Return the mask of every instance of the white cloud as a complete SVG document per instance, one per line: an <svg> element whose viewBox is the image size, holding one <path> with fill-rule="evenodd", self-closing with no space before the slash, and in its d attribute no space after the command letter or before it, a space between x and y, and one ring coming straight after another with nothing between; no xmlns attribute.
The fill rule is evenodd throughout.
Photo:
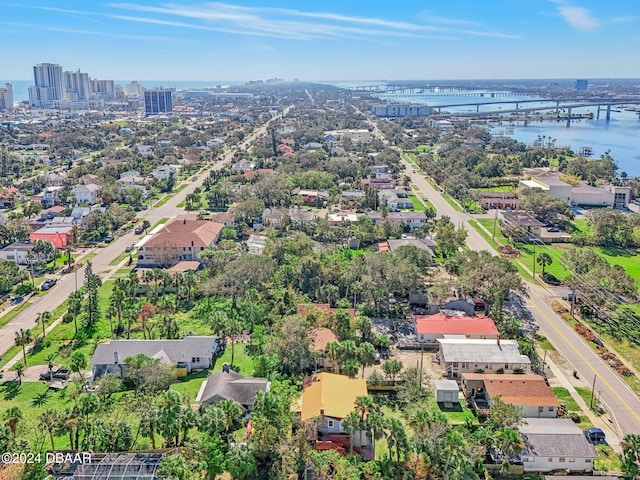
<svg viewBox="0 0 640 480"><path fill-rule="evenodd" d="M592 16L587 9L580 7L564 5L559 5L557 8L558 12L574 29L586 32L592 31L596 29L600 26L600 21Z"/></svg>
<svg viewBox="0 0 640 480"><path fill-rule="evenodd" d="M172 23L173 26L198 29L205 29L242 34L250 36L268 36L301 40L336 37L349 38L403 37L442 40L456 40L459 35L485 36L501 38L517 38L517 36L491 31L461 30L454 28L359 16L352 16L327 12L308 12L295 9L263 7L248 7L216 2L189 5L168 3L158 6L149 6L130 3L112 3L107 5L115 9L184 18L196 23ZM111 17L131 21L164 24L170 20L160 20L153 18L111 15ZM318 21L304 21L299 19L313 19Z"/></svg>

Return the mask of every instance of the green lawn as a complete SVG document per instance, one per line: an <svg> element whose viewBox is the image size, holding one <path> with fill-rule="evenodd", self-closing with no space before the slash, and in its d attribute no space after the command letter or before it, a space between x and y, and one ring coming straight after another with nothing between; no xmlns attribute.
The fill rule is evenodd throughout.
<svg viewBox="0 0 640 480"><path fill-rule="evenodd" d="M160 207L162 206L175 196L175 194L167 194L160 200L154 204L154 207Z"/></svg>
<svg viewBox="0 0 640 480"><path fill-rule="evenodd" d="M595 470L610 472L617 472L622 471L620 456L616 454L612 447L605 445L597 445L596 450L599 456L594 461L594 466Z"/></svg>
<svg viewBox="0 0 640 480"><path fill-rule="evenodd" d="M472 424L479 424L478 419L468 407L461 402L454 403L452 408L445 408L443 403L437 403L434 396L430 396L429 401L433 406L433 408L438 410L447 417L449 423L453 425L463 425L469 418Z"/></svg>
<svg viewBox="0 0 640 480"><path fill-rule="evenodd" d="M463 212L464 211L462 207L451 197L447 194L443 192L442 191L441 195L444 200L455 210L459 212Z"/></svg>
<svg viewBox="0 0 640 480"><path fill-rule="evenodd" d="M37 420L37 416L43 411L49 408L64 409L74 404L69 391L75 389L75 385L70 385L66 389L56 392L48 390L48 386L42 382L23 382L22 384L12 381L6 381L0 385L0 412L4 413L9 408L17 406L21 409L23 416L23 427L30 428L34 428L32 424L28 426L28 422ZM68 435L64 434L56 437L56 448L68 448ZM50 444L47 437L46 447L50 448ZM28 438L32 435L27 434Z"/></svg>
<svg viewBox="0 0 640 480"><path fill-rule="evenodd" d="M241 344L237 343L234 348L235 349L234 356L234 360L232 365L231 358L231 344L227 344L225 351L216 361L213 371L218 371L222 369L222 366L225 362L230 364L235 371L245 376L252 376L254 372L254 361L252 357L250 357L246 351L247 344Z"/></svg>
<svg viewBox="0 0 640 480"><path fill-rule="evenodd" d="M480 188L474 189L478 191L489 192L512 192L516 190L516 188L512 186L506 185L502 185L504 186L499 186Z"/></svg>
<svg viewBox="0 0 640 480"><path fill-rule="evenodd" d="M425 211L425 206L422 201L418 199L415 195L409 195L409 199L411 199L413 206L413 210L418 211Z"/></svg>
<svg viewBox="0 0 640 480"><path fill-rule="evenodd" d="M153 231L156 227L160 225L168 222L169 218L167 217L163 217L154 224L149 228L149 231Z"/></svg>
<svg viewBox="0 0 640 480"><path fill-rule="evenodd" d="M567 389L563 387L552 387L552 389L557 398L560 403L564 403L568 412L580 412L580 409L577 403L573 398Z"/></svg>
<svg viewBox="0 0 640 480"><path fill-rule="evenodd" d="M116 266L118 265L129 256L132 252L129 252L123 251L108 264L111 266Z"/></svg>
<svg viewBox="0 0 640 480"><path fill-rule="evenodd" d="M416 147L414 150L420 152L425 152L434 150L436 147L431 145L427 145L423 144Z"/></svg>

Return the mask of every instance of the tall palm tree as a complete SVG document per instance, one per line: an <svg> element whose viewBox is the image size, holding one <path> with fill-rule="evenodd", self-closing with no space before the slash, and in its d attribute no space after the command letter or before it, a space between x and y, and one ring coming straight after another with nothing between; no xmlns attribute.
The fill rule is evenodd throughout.
<svg viewBox="0 0 640 480"><path fill-rule="evenodd" d="M16 406L11 407L4 413L3 418L6 422L11 432L12 438L15 438L17 429L19 423L23 418L23 414L20 408Z"/></svg>
<svg viewBox="0 0 640 480"><path fill-rule="evenodd" d="M23 374L24 376L25 365L22 361L18 361L14 366L18 380L20 386L22 381L22 379L21 381Z"/></svg>
<svg viewBox="0 0 640 480"><path fill-rule="evenodd" d="M400 461L401 454L405 454L408 448L408 439L402 422L398 419L393 417L388 419L387 424L387 440L389 448L389 456L392 457L394 449L397 463Z"/></svg>
<svg viewBox="0 0 640 480"><path fill-rule="evenodd" d="M30 344L33 340L33 336L31 330L25 330L21 328L18 332L15 332L15 345L22 347L24 365L27 366L26 353L26 346Z"/></svg>
<svg viewBox="0 0 640 480"><path fill-rule="evenodd" d="M367 419L367 427L371 435L373 455L375 461L376 451L376 441L382 438L385 432L385 428L387 424L383 415L383 414L377 411L372 411L369 415Z"/></svg>
<svg viewBox="0 0 640 480"><path fill-rule="evenodd" d="M520 453L524 447L523 442L518 433L518 431L512 428L502 428L495 433L494 438L495 447L498 449L501 454L504 466L508 466L509 462L509 459Z"/></svg>
<svg viewBox="0 0 640 480"><path fill-rule="evenodd" d="M337 342L329 342L325 347L325 354L331 359L332 363L333 373L339 373L339 366L337 360L340 350L340 344Z"/></svg>
<svg viewBox="0 0 640 480"><path fill-rule="evenodd" d="M51 444L51 450L54 451L56 450L55 445L55 432L61 427L63 420L63 416L61 412L52 408L50 408L45 410L39 415L38 420L39 425L45 429L48 433Z"/></svg>
<svg viewBox="0 0 640 480"><path fill-rule="evenodd" d="M542 275L544 278L545 274L545 270L546 266L550 265L554 262L552 258L547 252L543 252L538 255L536 262L542 267Z"/></svg>
<svg viewBox="0 0 640 480"><path fill-rule="evenodd" d="M362 367L362 378L364 378L365 367L372 365L375 360L375 349L370 343L366 342L361 344L358 348L358 360Z"/></svg>
<svg viewBox="0 0 640 480"><path fill-rule="evenodd" d="M52 353L48 355L45 359L47 362L49 372L49 376L50 382L53 382L53 368L55 364L55 360L56 354Z"/></svg>
<svg viewBox="0 0 640 480"><path fill-rule="evenodd" d="M43 339L45 338L46 334L45 328L47 323L51 318L51 312L45 311L41 312L40 311L37 315L36 322L41 324L42 326L43 335Z"/></svg>
<svg viewBox="0 0 640 480"><path fill-rule="evenodd" d="M345 432L349 433L350 439L350 453L353 453L353 437L356 432L361 431L363 427L360 416L357 411L354 410L348 414L342 421L342 427L344 428Z"/></svg>

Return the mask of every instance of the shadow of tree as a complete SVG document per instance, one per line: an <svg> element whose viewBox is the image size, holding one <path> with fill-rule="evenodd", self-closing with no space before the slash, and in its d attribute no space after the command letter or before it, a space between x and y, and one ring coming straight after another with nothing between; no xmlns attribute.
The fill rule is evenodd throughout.
<svg viewBox="0 0 640 480"><path fill-rule="evenodd" d="M35 407L40 406L46 405L48 403L49 397L49 391L48 389L36 395L36 397L31 401L31 405Z"/></svg>
<svg viewBox="0 0 640 480"><path fill-rule="evenodd" d="M7 381L2 384L2 390L4 394L4 400L11 400L15 398L20 392L21 388L21 384L15 380L10 380L12 381Z"/></svg>

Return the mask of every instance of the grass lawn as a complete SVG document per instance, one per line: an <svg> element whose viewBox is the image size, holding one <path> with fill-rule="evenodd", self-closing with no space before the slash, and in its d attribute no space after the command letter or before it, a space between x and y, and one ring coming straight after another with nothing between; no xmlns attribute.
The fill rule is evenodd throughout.
<svg viewBox="0 0 640 480"><path fill-rule="evenodd" d="M129 252L123 251L108 264L111 266L116 266L118 265L129 256L131 252Z"/></svg>
<svg viewBox="0 0 640 480"><path fill-rule="evenodd" d="M150 232L154 230L156 227L160 225L168 222L169 218L167 217L163 217L154 224L151 227L148 231Z"/></svg>
<svg viewBox="0 0 640 480"><path fill-rule="evenodd" d="M423 144L416 147L414 150L420 152L425 152L434 150L436 147L431 145L427 145Z"/></svg>
<svg viewBox="0 0 640 480"><path fill-rule="evenodd" d="M201 372L193 373L179 380L171 386L171 389L179 392L186 396L191 403L194 403L200 388L203 382L214 370L206 370Z"/></svg>
<svg viewBox="0 0 640 480"><path fill-rule="evenodd" d="M27 301L23 301L23 302L1 317L0 318L0 327L4 326L10 322L23 311L33 303Z"/></svg>
<svg viewBox="0 0 640 480"><path fill-rule="evenodd" d="M438 410L446 416L450 425L463 425L469 418L472 424L479 424L478 419L467 406L460 402L454 403L452 408L445 408L443 403L436 403L435 397L431 396L428 401Z"/></svg>
<svg viewBox="0 0 640 480"><path fill-rule="evenodd" d="M580 395L587 405L588 406L590 406L592 401L591 393L591 389L590 388L582 387L575 387L576 392ZM596 405L597 401L597 391L593 400L594 407Z"/></svg>
<svg viewBox="0 0 640 480"><path fill-rule="evenodd" d="M49 390L47 385L42 382L23 382L22 384L12 381L7 381L0 384L0 412L4 412L11 407L18 406L21 410L23 415L22 426L27 429L32 429L41 428L37 426L37 416L46 409L51 408L55 408L59 410L65 409L73 404L73 400L69 394L71 390L75 389L75 385L70 385L66 389L56 392ZM68 448L68 436L66 435L56 436L56 448ZM50 444L47 437L46 447L50 448Z"/></svg>
<svg viewBox="0 0 640 480"><path fill-rule="evenodd" d="M412 202L413 206L413 210L418 211L425 211L425 205L414 195L409 195L409 198Z"/></svg>
<svg viewBox="0 0 640 480"><path fill-rule="evenodd" d="M444 200L455 210L459 212L463 212L464 211L462 207L451 197L447 194L443 192L442 191L441 195Z"/></svg>
<svg viewBox="0 0 640 480"><path fill-rule="evenodd" d="M594 466L595 470L610 472L622 471L621 460L611 447L607 445L597 445L596 450L599 456L594 461Z"/></svg>
<svg viewBox="0 0 640 480"><path fill-rule="evenodd" d="M184 201L179 202L177 205L178 208L184 208L186 204L186 200L182 200Z"/></svg>
<svg viewBox="0 0 640 480"><path fill-rule="evenodd" d="M160 200L154 204L154 207L160 207L162 206L175 196L175 194L167 194Z"/></svg>
<svg viewBox="0 0 640 480"><path fill-rule="evenodd" d="M227 344L224 352L221 356L217 358L213 370L214 372L222 369L222 365L226 362L232 365L232 369L244 376L252 376L254 372L254 361L252 357L250 357L246 351L247 344L240 344L235 344L234 360L232 364L231 359L231 353L232 349L231 344Z"/></svg>
<svg viewBox="0 0 640 480"><path fill-rule="evenodd" d="M551 387L554 393L558 399L558 401L565 404L567 411L572 412L580 412L580 409L577 403L573 398L567 389L563 387Z"/></svg>
<svg viewBox="0 0 640 480"><path fill-rule="evenodd" d="M512 192L516 190L516 188L512 186L506 185L502 186L496 186L494 187L478 188L474 190L485 192Z"/></svg>

